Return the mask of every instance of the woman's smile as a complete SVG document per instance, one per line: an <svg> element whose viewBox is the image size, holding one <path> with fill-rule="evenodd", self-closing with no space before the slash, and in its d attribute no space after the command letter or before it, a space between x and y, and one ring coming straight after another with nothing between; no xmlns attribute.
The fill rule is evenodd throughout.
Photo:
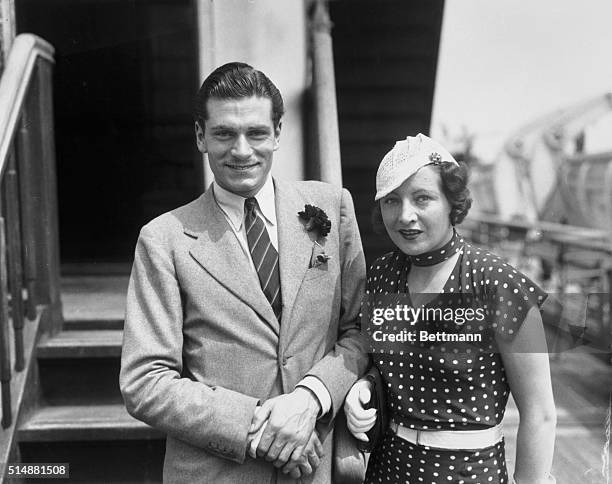
<svg viewBox="0 0 612 484"><path fill-rule="evenodd" d="M414 229L400 229L398 231L404 239L409 240L415 240L418 236L422 234L423 232L422 230Z"/></svg>

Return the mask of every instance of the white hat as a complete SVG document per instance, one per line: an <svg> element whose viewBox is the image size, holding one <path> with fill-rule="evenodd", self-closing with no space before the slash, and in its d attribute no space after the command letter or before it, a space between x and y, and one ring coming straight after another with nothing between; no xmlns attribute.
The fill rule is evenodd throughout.
<svg viewBox="0 0 612 484"><path fill-rule="evenodd" d="M394 190L422 167L437 162L449 162L459 165L453 156L443 147L439 143L420 133L414 137L409 136L404 140L397 141L394 147L385 156L379 166L376 177L376 191L375 202Z"/></svg>

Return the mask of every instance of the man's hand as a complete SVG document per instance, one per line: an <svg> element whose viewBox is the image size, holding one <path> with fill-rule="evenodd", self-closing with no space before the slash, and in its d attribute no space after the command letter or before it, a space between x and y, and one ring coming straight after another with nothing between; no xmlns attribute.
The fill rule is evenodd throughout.
<svg viewBox="0 0 612 484"><path fill-rule="evenodd" d="M316 397L307 389L298 386L292 393L278 396L265 401L259 410L255 413L249 434L256 434L267 419L267 424L257 447L257 455L273 463L277 467L282 467L288 462L296 448L300 447L304 448L309 441L313 432L317 416L320 410L320 405Z"/></svg>
<svg viewBox="0 0 612 484"><path fill-rule="evenodd" d="M249 431L247 438L247 450L249 455L253 458L257 458L257 448L267 424L267 419L259 429ZM254 429L254 422L258 418L258 414L262 411L262 407L258 405L255 410L255 412L252 421L251 429Z"/></svg>
<svg viewBox="0 0 612 484"><path fill-rule="evenodd" d="M292 453L290 461L281 469L284 474L290 474L292 478L299 479L300 477L310 475L318 467L323 456L323 448L316 431L313 432L309 441L305 447L297 447Z"/></svg>

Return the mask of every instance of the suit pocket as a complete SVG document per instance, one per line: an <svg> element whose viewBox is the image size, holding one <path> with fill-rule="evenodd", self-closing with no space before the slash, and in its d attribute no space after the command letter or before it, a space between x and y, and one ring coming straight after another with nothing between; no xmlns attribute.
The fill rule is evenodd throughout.
<svg viewBox="0 0 612 484"><path fill-rule="evenodd" d="M320 278L321 277L329 274L327 264L323 264L318 266L309 268L306 272L304 277L304 281L307 281Z"/></svg>

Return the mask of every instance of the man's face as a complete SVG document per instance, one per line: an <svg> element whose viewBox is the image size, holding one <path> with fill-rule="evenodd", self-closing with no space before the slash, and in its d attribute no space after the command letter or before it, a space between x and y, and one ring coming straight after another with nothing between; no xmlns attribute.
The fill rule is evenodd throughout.
<svg viewBox="0 0 612 484"><path fill-rule="evenodd" d="M280 126L275 130L272 120L272 106L270 98L254 97L231 99L220 99L212 98L207 101L207 110L208 118L205 122L205 128L196 123L196 138L199 151L208 154L209 163L217 184L229 191L247 198L255 195L263 186L270 171L274 153L279 147Z"/></svg>

